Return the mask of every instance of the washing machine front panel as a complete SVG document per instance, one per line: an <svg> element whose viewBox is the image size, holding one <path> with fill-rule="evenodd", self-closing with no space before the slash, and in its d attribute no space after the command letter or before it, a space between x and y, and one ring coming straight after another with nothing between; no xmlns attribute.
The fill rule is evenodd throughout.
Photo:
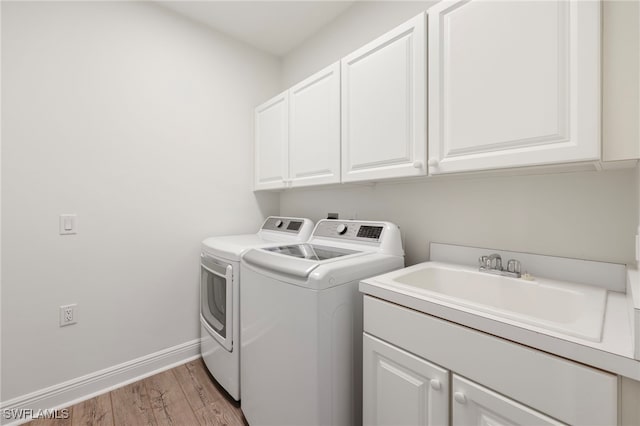
<svg viewBox="0 0 640 426"><path fill-rule="evenodd" d="M243 277L241 323L241 366L242 410L250 425L303 425L322 424L316 421L310 423L306 419L317 419L319 414L318 406L319 394L318 382L320 370L312 367L317 365L321 349L316 338L318 331L316 320L318 309L313 290L283 284L275 279L264 276L254 270L243 265L240 270ZM283 401L291 401L286 410L275 409Z"/></svg>
<svg viewBox="0 0 640 426"><path fill-rule="evenodd" d="M251 425L352 425L361 423L361 383L362 297L357 290L360 279L403 267L404 261L399 229L396 225L386 222L322 220L318 223L312 237L307 243L273 249L253 249L244 254L241 263L242 288L241 293L241 366L242 410Z"/></svg>

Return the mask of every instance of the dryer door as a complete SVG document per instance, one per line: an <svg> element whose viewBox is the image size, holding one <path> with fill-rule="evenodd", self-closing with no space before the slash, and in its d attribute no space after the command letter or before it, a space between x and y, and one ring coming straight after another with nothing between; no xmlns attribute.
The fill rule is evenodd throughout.
<svg viewBox="0 0 640 426"><path fill-rule="evenodd" d="M225 263L204 254L201 257L201 316L204 321L204 325L212 336L228 351L232 351L232 300L233 268L231 264Z"/></svg>

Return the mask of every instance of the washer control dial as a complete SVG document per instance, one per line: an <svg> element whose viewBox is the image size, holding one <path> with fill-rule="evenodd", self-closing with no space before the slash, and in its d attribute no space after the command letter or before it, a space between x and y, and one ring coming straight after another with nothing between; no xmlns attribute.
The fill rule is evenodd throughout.
<svg viewBox="0 0 640 426"><path fill-rule="evenodd" d="M337 225L336 232L340 235L344 235L347 231L347 227L346 225L341 223Z"/></svg>
<svg viewBox="0 0 640 426"><path fill-rule="evenodd" d="M275 223L276 228L281 228L283 225L283 221L281 220L277 220Z"/></svg>

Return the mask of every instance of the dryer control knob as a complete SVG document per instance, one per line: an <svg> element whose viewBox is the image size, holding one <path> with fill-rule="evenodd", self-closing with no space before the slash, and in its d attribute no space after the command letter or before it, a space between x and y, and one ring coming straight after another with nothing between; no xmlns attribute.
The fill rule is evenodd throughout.
<svg viewBox="0 0 640 426"><path fill-rule="evenodd" d="M275 223L275 227L277 228L281 228L283 225L283 221L281 220L277 220Z"/></svg>
<svg viewBox="0 0 640 426"><path fill-rule="evenodd" d="M347 230L347 226L344 224L338 224L336 230L339 235L341 235L345 234Z"/></svg>

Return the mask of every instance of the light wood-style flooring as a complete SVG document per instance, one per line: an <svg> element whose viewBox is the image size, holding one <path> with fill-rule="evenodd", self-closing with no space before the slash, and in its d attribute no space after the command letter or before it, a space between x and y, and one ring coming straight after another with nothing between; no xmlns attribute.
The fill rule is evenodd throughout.
<svg viewBox="0 0 640 426"><path fill-rule="evenodd" d="M85 425L89 426L152 425L183 425L187 426L206 425L219 425L238 426L247 425L239 406L211 377L201 358L98 396L68 408L70 416L66 419L39 419L28 423L29 426L68 426Z"/></svg>

